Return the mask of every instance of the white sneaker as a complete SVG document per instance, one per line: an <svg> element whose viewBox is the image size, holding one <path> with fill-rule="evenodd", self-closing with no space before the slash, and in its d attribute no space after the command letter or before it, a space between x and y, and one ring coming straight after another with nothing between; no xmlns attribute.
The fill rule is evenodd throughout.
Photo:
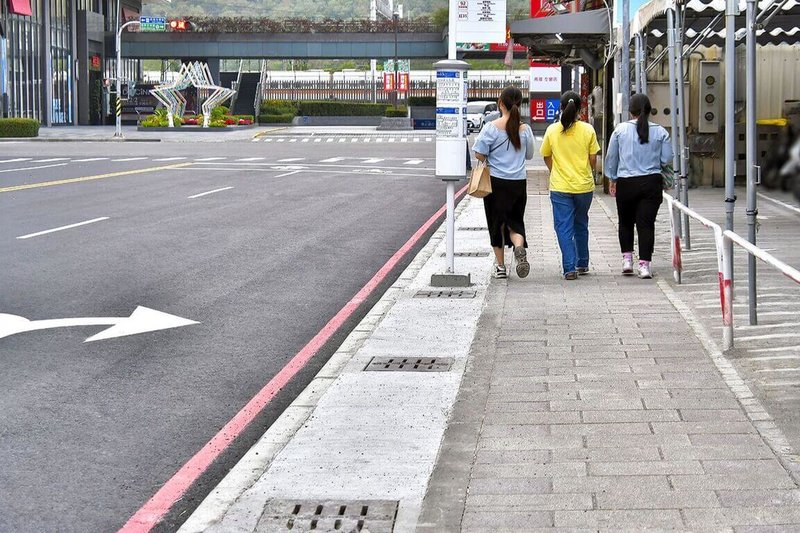
<svg viewBox="0 0 800 533"><path fill-rule="evenodd" d="M508 273L506 267L502 265L495 264L493 272L493 277L496 279L508 279Z"/></svg>
<svg viewBox="0 0 800 533"><path fill-rule="evenodd" d="M652 274L649 262L638 266L638 277L641 279L652 279Z"/></svg>
<svg viewBox="0 0 800 533"><path fill-rule="evenodd" d="M622 274L625 275L632 275L634 272L632 259L624 258L623 259Z"/></svg>

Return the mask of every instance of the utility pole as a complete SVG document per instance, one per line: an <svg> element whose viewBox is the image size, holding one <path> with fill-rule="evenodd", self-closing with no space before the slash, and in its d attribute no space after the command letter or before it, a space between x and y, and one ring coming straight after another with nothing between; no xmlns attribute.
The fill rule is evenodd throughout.
<svg viewBox="0 0 800 533"><path fill-rule="evenodd" d="M121 37L123 32L127 27L140 24L140 21L129 21L119 27L116 36L116 49L117 51L116 66L116 128L114 138L123 138L121 118L122 112L121 85L122 72L121 53Z"/></svg>
<svg viewBox="0 0 800 533"><path fill-rule="evenodd" d="M394 106L397 110L399 100L398 83L398 33L399 13L396 9L393 13L394 37L394 57L393 70L394 82L393 86L394 100Z"/></svg>

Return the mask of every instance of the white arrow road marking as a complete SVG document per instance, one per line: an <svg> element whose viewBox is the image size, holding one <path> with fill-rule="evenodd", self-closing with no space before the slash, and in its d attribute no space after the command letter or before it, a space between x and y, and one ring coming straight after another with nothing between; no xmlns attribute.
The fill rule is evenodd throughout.
<svg viewBox="0 0 800 533"><path fill-rule="evenodd" d="M326 160L321 160L320 163L333 163L342 161L346 158L340 157L332 157L334 158L324 159Z"/></svg>
<svg viewBox="0 0 800 533"><path fill-rule="evenodd" d="M191 325L200 323L144 307L138 306L129 317L99 317L75 318L31 321L23 317L9 314L0 314L0 338L6 337L20 333L55 328L85 326L111 326L111 327L83 341L90 342Z"/></svg>
<svg viewBox="0 0 800 533"><path fill-rule="evenodd" d="M11 163L20 162L29 161L32 159L30 158L15 158L17 159L2 160L0 163Z"/></svg>
<svg viewBox="0 0 800 533"><path fill-rule="evenodd" d="M90 220L69 225L48 230L38 232L30 234L17 237L18 240L23 240L39 236L61 231L78 227L102 221L108 220L110 217L101 217L94 219Z"/></svg>
<svg viewBox="0 0 800 533"><path fill-rule="evenodd" d="M235 188L231 186L201 193L191 196L188 197L188 199L194 199L220 192L228 190Z"/></svg>
<svg viewBox="0 0 800 533"><path fill-rule="evenodd" d="M306 158L301 157L299 158L290 158L280 159L276 162L284 163L285 162L290 162L301 161L305 159Z"/></svg>
<svg viewBox="0 0 800 533"><path fill-rule="evenodd" d="M264 160L266 158L262 157L249 157L251 158L246 158L238 159L237 161L243 162L247 162Z"/></svg>

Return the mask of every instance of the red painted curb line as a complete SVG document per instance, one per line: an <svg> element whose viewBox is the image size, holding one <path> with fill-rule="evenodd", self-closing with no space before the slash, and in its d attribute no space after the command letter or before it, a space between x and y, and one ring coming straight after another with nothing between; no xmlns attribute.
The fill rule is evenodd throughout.
<svg viewBox="0 0 800 533"><path fill-rule="evenodd" d="M277 394L314 356L386 278L392 270L447 210L444 205L415 232L356 294L287 364L207 443L164 484L120 529L118 533L147 533L167 514L176 501L182 498L189 488L247 427L263 410ZM456 193L456 197L460 197L466 190L466 186Z"/></svg>

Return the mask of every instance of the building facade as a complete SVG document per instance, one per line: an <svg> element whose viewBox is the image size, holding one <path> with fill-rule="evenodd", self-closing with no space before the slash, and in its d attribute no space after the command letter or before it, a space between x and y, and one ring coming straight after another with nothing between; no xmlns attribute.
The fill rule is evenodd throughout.
<svg viewBox="0 0 800 533"><path fill-rule="evenodd" d="M99 0L0 0L0 116L34 118L47 125L103 124L106 120L109 107L109 95L104 89L104 80L113 77L107 74L115 71L114 54L114 34L120 15L124 19L137 17L141 7L141 1ZM137 79L139 66L137 61L126 61L124 68L126 79Z"/></svg>

